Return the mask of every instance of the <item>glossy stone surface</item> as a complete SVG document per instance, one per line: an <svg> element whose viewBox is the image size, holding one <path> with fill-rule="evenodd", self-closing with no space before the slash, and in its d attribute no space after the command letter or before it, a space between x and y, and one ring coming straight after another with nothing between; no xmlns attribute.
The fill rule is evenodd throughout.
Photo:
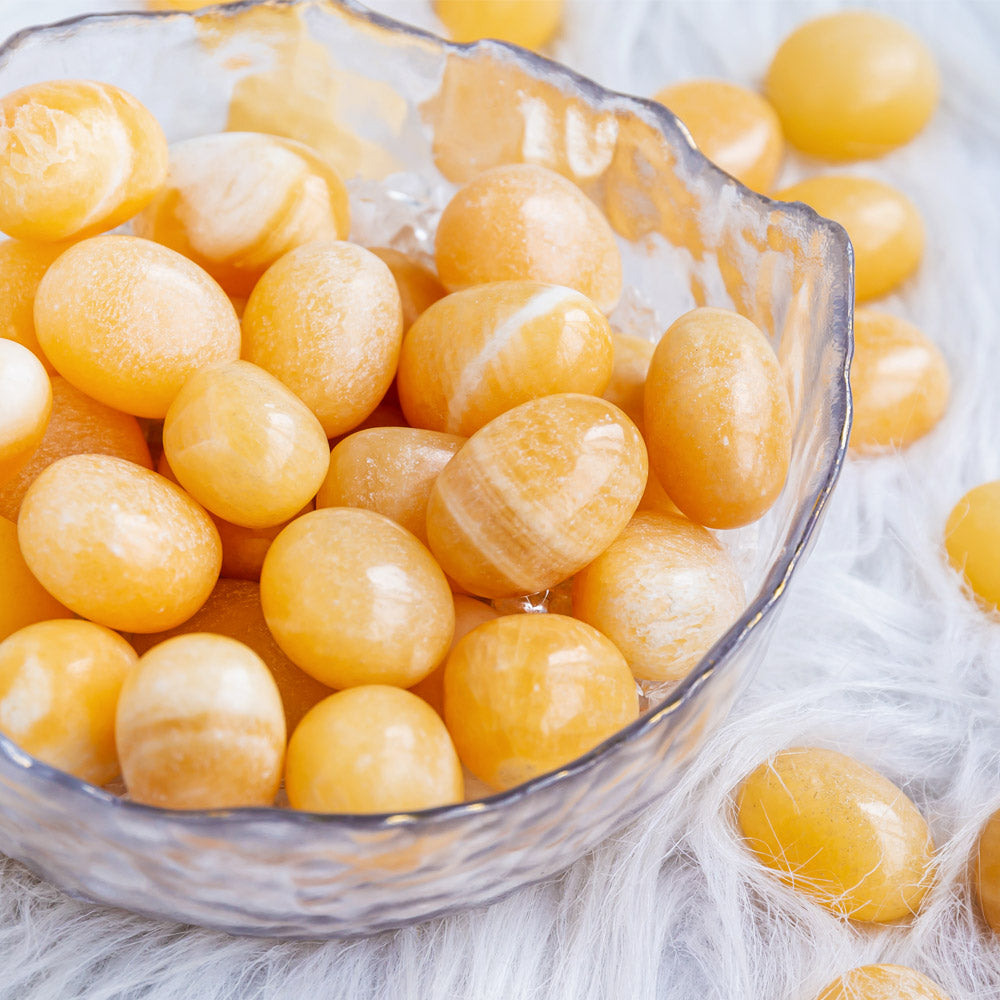
<svg viewBox="0 0 1000 1000"><path fill-rule="evenodd" d="M426 511L431 490L439 474L466 441L460 436L406 427L376 427L354 432L340 441L330 453L328 471L316 497L317 507L348 507L372 510L395 521L426 544Z"/></svg>
<svg viewBox="0 0 1000 1000"><path fill-rule="evenodd" d="M254 288L243 315L243 358L269 371L295 393L319 419L328 438L350 431L369 415L383 397L395 374L402 334L402 311L397 286L389 268L371 252L347 242L318 241L289 252L272 265Z"/></svg>
<svg viewBox="0 0 1000 1000"><path fill-rule="evenodd" d="M163 428L163 450L180 484L211 513L244 528L264 528L288 521L314 497L325 476L329 461L329 448L323 427L305 405L273 375L244 360L205 366L189 377L168 410Z"/></svg>
<svg viewBox="0 0 1000 1000"><path fill-rule="evenodd" d="M199 267L167 247L132 236L104 236L78 242L55 261L40 283L35 300L35 324L39 343L58 372L83 392L113 408L142 417L163 418L187 377L200 367L216 361L236 360L240 352L240 327L232 304L216 283Z"/></svg>
<svg viewBox="0 0 1000 1000"><path fill-rule="evenodd" d="M644 428L643 403L646 379L656 343L641 337L613 331L613 363L611 377L602 395L607 400L624 411L642 432Z"/></svg>
<svg viewBox="0 0 1000 1000"><path fill-rule="evenodd" d="M0 229L16 238L45 242L54 242L96 234L126 221L147 204L166 176L167 145L161 128L149 111L132 96L109 84L80 80L59 80L34 84L6 95L0 102Z"/></svg>
<svg viewBox="0 0 1000 1000"><path fill-rule="evenodd" d="M306 145L277 136L232 131L187 140L171 145L168 177L149 205L133 222L133 233L172 248L202 266L231 295L247 296L266 269L286 252L317 239L345 239L351 226L347 192L338 173Z"/></svg>
<svg viewBox="0 0 1000 1000"><path fill-rule="evenodd" d="M18 522L19 543L27 566L51 594L81 616L125 632L154 632L171 628L189 618L203 604L217 581L221 562L221 544L211 519L187 494L161 476L121 459L96 455L74 455L54 463L37 478L24 499Z"/></svg>
<svg viewBox="0 0 1000 1000"><path fill-rule="evenodd" d="M534 49L544 46L558 31L562 14L563 0L434 0L434 10L446 27L452 40L459 42L469 42L484 38L493 38Z"/></svg>
<svg viewBox="0 0 1000 1000"><path fill-rule="evenodd" d="M817 748L794 748L783 751L761 765L744 780L737 793L737 822L747 845L764 865L777 871L786 884L810 896L826 908L859 921L890 922L916 913L933 877L933 844L927 825L911 800L888 779L844 754Z"/></svg>
<svg viewBox="0 0 1000 1000"><path fill-rule="evenodd" d="M523 281L493 282L454 293L429 308L407 333L400 356L397 383L401 407L410 425L468 437L503 412L531 399L566 392L600 395L611 377L613 353L611 330L604 316L585 296L567 287Z"/></svg>
<svg viewBox="0 0 1000 1000"><path fill-rule="evenodd" d="M49 377L40 361L29 349L12 340L0 339L0 487L5 486L14 475L21 470L41 441L49 421L52 405L52 391Z"/></svg>
<svg viewBox="0 0 1000 1000"><path fill-rule="evenodd" d="M272 544L264 563L260 584L264 616L278 644L297 665L323 683L339 689L367 684L390 684L407 687L418 682L435 668L447 653L454 631L454 610L448 582L429 552L414 536L389 519L368 510L325 508L304 515L285 528Z"/></svg>
<svg viewBox="0 0 1000 1000"><path fill-rule="evenodd" d="M654 98L669 108L685 124L698 147L713 162L750 188L765 193L770 189L780 168L784 150L784 139L778 115L768 101L754 91L727 81L714 79L695 79L674 84L658 92Z"/></svg>
<svg viewBox="0 0 1000 1000"><path fill-rule="evenodd" d="M851 449L858 453L874 452L890 448L903 448L932 430L946 412L950 394L950 378L947 363L938 347L914 325L896 316L869 308L856 309L854 318L855 350L850 375L854 412L850 441Z"/></svg>
<svg viewBox="0 0 1000 1000"><path fill-rule="evenodd" d="M680 681L736 619L744 606L744 586L728 553L707 530L683 517L640 512L600 556L575 575L573 586L573 614L606 635L624 655L635 678L656 681Z"/></svg>
<svg viewBox="0 0 1000 1000"><path fill-rule="evenodd" d="M135 801L172 809L209 809L271 804L280 784L286 741L285 721L278 689L263 660L246 645L226 637L202 633L173 637L145 653L124 684L117 709L116 738L122 773L129 796Z"/></svg>
<svg viewBox="0 0 1000 1000"><path fill-rule="evenodd" d="M765 92L779 115L787 141L809 154L836 160L877 157L913 138L926 125L938 102L939 80L933 56L923 41L902 23L883 14L869 11L842 11L806 22L789 35L776 52L766 76Z"/></svg>
<svg viewBox="0 0 1000 1000"><path fill-rule="evenodd" d="M55 370L40 348L35 331L33 308L37 288L48 267L67 248L66 244L42 244L9 239L0 241L0 337L14 340L26 347L36 355L51 375Z"/></svg>
<svg viewBox="0 0 1000 1000"><path fill-rule="evenodd" d="M407 812L462 801L463 791L462 769L452 741L439 715L419 697L395 687L370 684L332 695L313 708L297 727L289 743L284 784L292 808L320 812L345 813L376 813Z"/></svg>
<svg viewBox="0 0 1000 1000"><path fill-rule="evenodd" d="M457 643L445 666L445 719L463 764L494 789L506 789L566 764L638 717L636 686L624 658L612 643L589 625L561 615L520 614L501 617L480 626Z"/></svg>
<svg viewBox="0 0 1000 1000"><path fill-rule="evenodd" d="M981 831L976 850L976 858L973 875L973 888L983 917L990 929L1000 935L1000 809L991 815Z"/></svg>
<svg viewBox="0 0 1000 1000"><path fill-rule="evenodd" d="M948 517L944 534L945 547L950 564L962 574L966 582L978 599L991 609L1000 608L1000 481L992 481L970 489L954 507Z"/></svg>
<svg viewBox="0 0 1000 1000"><path fill-rule="evenodd" d="M133 417L93 400L58 375L51 378L53 402L50 418L41 441L20 470L5 483L0 483L0 515L16 521L25 494L37 476L56 460L75 454L106 454L126 460L148 469L153 468L149 450L138 421Z"/></svg>
<svg viewBox="0 0 1000 1000"><path fill-rule="evenodd" d="M949 1000L942 990L926 976L912 969L892 964L863 966L853 969L834 980L822 991L817 1000Z"/></svg>
<svg viewBox="0 0 1000 1000"><path fill-rule="evenodd" d="M427 507L428 544L446 573L471 594L487 597L514 597L554 587L595 558L617 536L634 513L645 484L648 466L645 447L637 429L619 409L596 397L565 393L533 400L504 413L471 437L437 478Z"/></svg>
<svg viewBox="0 0 1000 1000"><path fill-rule="evenodd" d="M140 655L169 638L195 633L209 633L228 637L243 643L255 652L270 670L280 694L286 720L286 729L290 733L309 709L331 693L329 686L321 684L290 661L277 644L266 624L261 606L259 588L255 582L244 580L220 579L204 604L194 615L181 625L164 632L133 636L132 644Z"/></svg>
<svg viewBox="0 0 1000 1000"><path fill-rule="evenodd" d="M118 775L114 730L116 705L122 685L137 660L136 652L121 636L99 625L78 620L52 620L29 625L0 642L0 730L33 757L93 784L102 785Z"/></svg>
<svg viewBox="0 0 1000 1000"><path fill-rule="evenodd" d="M28 568L21 553L18 541L16 524L0 515L0 594L3 598L0 602L0 640L32 623L59 618L73 618L73 614L44 589Z"/></svg>
<svg viewBox="0 0 1000 1000"><path fill-rule="evenodd" d="M809 178L775 193L773 197L779 200L804 202L820 214L844 226L853 245L855 265L855 294L858 302L866 301L889 293L917 270L924 252L925 234L921 216L912 201L895 188L878 180L850 175L830 174Z"/></svg>
<svg viewBox="0 0 1000 1000"><path fill-rule="evenodd" d="M405 334L421 314L435 302L444 297L448 293L435 273L414 257L388 247L370 247L370 251L386 263L395 279L400 296L403 316L403 330Z"/></svg>
<svg viewBox="0 0 1000 1000"><path fill-rule="evenodd" d="M599 210L571 181L544 167L528 164L510 164L486 170L463 186L444 209L436 234L436 259L439 276L448 290L457 291L472 285L503 280L528 280L567 286L584 294L604 313L612 311L622 292L622 263L611 227Z"/></svg>
<svg viewBox="0 0 1000 1000"><path fill-rule="evenodd" d="M768 340L752 322L728 310L703 308L686 313L671 325L656 348L648 374L644 399L645 429L651 468L671 500L692 520L712 528L733 528L755 521L773 504L785 484L791 453L791 418L789 400L777 358Z"/></svg>

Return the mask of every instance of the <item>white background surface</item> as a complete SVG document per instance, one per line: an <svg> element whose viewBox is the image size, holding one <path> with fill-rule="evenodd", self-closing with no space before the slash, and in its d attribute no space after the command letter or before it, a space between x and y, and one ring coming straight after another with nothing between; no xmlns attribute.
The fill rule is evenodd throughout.
<svg viewBox="0 0 1000 1000"><path fill-rule="evenodd" d="M981 821L1000 804L1000 622L972 606L940 554L941 531L950 508L969 487L1000 475L1000 3L929 0L874 4L911 24L933 47L943 72L943 107L916 142L882 160L847 168L895 183L919 205L928 226L928 248L922 270L883 306L916 322L941 346L953 370L953 403L942 426L904 454L847 463L815 553L792 587L770 656L748 699L707 745L688 798L670 814L655 810L560 877L483 910L351 943L303 944L242 940L150 921L68 900L12 862L0 862L0 997L11 998L334 998L625 1000L813 1000L827 980L855 965L878 960L913 965L938 980L953 1000L1000 997L1000 944L977 923L966 883L966 862ZM764 755L793 744L821 744L855 755L901 784L926 814L940 849L940 880L919 917L907 926L871 929L839 921L779 886L748 859L732 832L727 810L730 790ZM837 2L653 2L649 0L570 0L557 57L609 87L646 95L684 76L713 75L758 84L777 43L798 23ZM92 9L126 9L126 4L79 0L0 0L0 32ZM421 0L374 0L377 8L432 28L435 21ZM825 167L797 163L789 175Z"/></svg>

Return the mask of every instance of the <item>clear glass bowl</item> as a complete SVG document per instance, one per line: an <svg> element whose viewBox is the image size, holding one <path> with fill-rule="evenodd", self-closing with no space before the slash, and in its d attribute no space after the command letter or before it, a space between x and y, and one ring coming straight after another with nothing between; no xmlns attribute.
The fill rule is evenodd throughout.
<svg viewBox="0 0 1000 1000"><path fill-rule="evenodd" d="M621 239L628 292L612 320L621 328L655 337L680 313L700 304L737 308L772 336L786 376L794 413L793 459L786 489L766 518L725 538L740 563L750 599L746 611L689 676L657 699L639 720L570 765L500 795L416 814L368 816L320 815L261 808L183 813L140 806L39 763L0 737L0 849L69 893L143 913L241 933L294 937L356 936L483 903L564 868L655 799L668 795L708 730L720 723L764 656L786 585L809 546L843 458L850 423L849 370L853 294L851 250L844 231L801 205L780 205L742 187L699 155L680 123L660 105L612 93L539 56L491 42L461 48L387 20L352 2L272 2L201 13L92 16L19 33L0 50L0 93L49 78L83 77L109 81L137 95L157 115L171 141L231 127L281 132L311 142L333 158L352 184L356 239L428 250L436 214L454 186L486 166L523 160L548 165L573 179L604 209Z"/></svg>

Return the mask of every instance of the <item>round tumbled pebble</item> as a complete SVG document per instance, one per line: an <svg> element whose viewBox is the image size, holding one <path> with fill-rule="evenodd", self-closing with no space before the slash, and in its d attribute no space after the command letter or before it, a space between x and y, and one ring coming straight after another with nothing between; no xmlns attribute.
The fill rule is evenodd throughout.
<svg viewBox="0 0 1000 1000"><path fill-rule="evenodd" d="M128 632L154 632L171 628L189 618L205 601L219 576L221 549L218 533L207 513L179 488L157 474L118 458L95 455L76 455L57 461L38 476L23 500L18 522L18 538L26 564L47 590L72 611L109 627Z"/></svg>
<svg viewBox="0 0 1000 1000"><path fill-rule="evenodd" d="M946 522L944 544L950 563L962 576L978 600L991 609L1000 608L1000 481L992 481L970 489L953 508Z"/></svg>
<svg viewBox="0 0 1000 1000"><path fill-rule="evenodd" d="M469 42L484 38L493 38L534 49L544 46L558 30L562 14L563 0L434 0L434 11L447 28L451 38L458 42Z"/></svg>
<svg viewBox="0 0 1000 1000"><path fill-rule="evenodd" d="M926 976L912 969L892 964L881 964L857 967L840 976L824 988L816 1000L949 1000L941 988Z"/></svg>
<svg viewBox="0 0 1000 1000"><path fill-rule="evenodd" d="M50 418L53 398L50 380L41 362L29 349L12 340L0 339L0 488L4 487L15 474L21 470L42 440Z"/></svg>
<svg viewBox="0 0 1000 1000"><path fill-rule="evenodd" d="M4 595L0 603L0 640L30 624L51 619L74 617L72 613L47 592L30 571L24 561L18 541L16 524L0 515L0 594Z"/></svg>
<svg viewBox="0 0 1000 1000"><path fill-rule="evenodd" d="M67 248L66 244L43 244L10 239L0 242L0 337L16 341L26 347L35 354L49 373L53 373L54 369L38 343L34 322L34 301L38 286L48 268Z"/></svg>
<svg viewBox="0 0 1000 1000"><path fill-rule="evenodd" d="M403 327L404 335L418 318L432 305L448 293L435 273L412 256L388 247L370 247L370 251L388 266L396 282L400 296L403 318Z"/></svg>

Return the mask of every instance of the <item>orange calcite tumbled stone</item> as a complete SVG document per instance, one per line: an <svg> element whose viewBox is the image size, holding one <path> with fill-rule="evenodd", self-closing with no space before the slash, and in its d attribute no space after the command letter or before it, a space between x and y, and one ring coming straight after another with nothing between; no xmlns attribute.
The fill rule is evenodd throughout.
<svg viewBox="0 0 1000 1000"><path fill-rule="evenodd" d="M35 323L39 343L58 372L78 388L100 402L133 415L161 419L189 375L202 366L216 361L237 360L240 350L240 326L232 305L220 288L202 269L171 249L131 236L104 236L78 242L57 259L41 281L35 299Z"/></svg>
<svg viewBox="0 0 1000 1000"><path fill-rule="evenodd" d="M288 525L274 541L265 560L259 583L264 616L277 642L293 662L321 682L337 689L376 683L408 687L429 674L445 656L454 633L454 609L449 584L428 550L411 534L391 520L371 511L347 508L324 508L304 515Z"/></svg>
<svg viewBox="0 0 1000 1000"><path fill-rule="evenodd" d="M651 467L670 499L692 520L712 528L735 528L759 518L780 494L788 472L791 450L791 423L790 404L777 358L767 338L753 323L736 313L716 308L698 308L682 316L665 333L655 351L647 378L644 406L646 435Z"/></svg>
<svg viewBox="0 0 1000 1000"><path fill-rule="evenodd" d="M777 871L785 883L811 897L828 909L860 921L889 922L914 914L931 884L934 846L927 825L911 800L888 779L848 756L827 749L792 748L781 752L761 765L742 782L737 795L737 822L748 846L765 866Z"/></svg>
<svg viewBox="0 0 1000 1000"><path fill-rule="evenodd" d="M615 331L613 335L613 366L610 380L602 397L624 411L642 432L644 427L643 404L646 378L656 344L644 338Z"/></svg>
<svg viewBox="0 0 1000 1000"><path fill-rule="evenodd" d="M857 967L844 974L825 987L817 1000L949 1000L938 985L922 974L906 967L888 964Z"/></svg>
<svg viewBox="0 0 1000 1000"><path fill-rule="evenodd" d="M439 716L423 700L407 691L384 685L366 685L331 695L308 712L290 738L284 783L292 809L336 813L381 813L413 811L462 801L463 781L461 766L449 733Z"/></svg>
<svg viewBox="0 0 1000 1000"><path fill-rule="evenodd" d="M979 485L966 493L949 514L945 530L945 546L948 558L953 567L961 573L977 598L986 606L992 609L1000 608L1000 480Z"/></svg>
<svg viewBox="0 0 1000 1000"><path fill-rule="evenodd" d="M407 333L400 356L397 383L401 408L412 426L468 436L505 411L531 399L562 392L601 394L611 377L613 349L610 327L602 313L583 295L569 288L526 281L503 281L479 286L451 294L428 309Z"/></svg>
<svg viewBox="0 0 1000 1000"><path fill-rule="evenodd" d="M439 276L446 288L454 292L469 286L504 280L528 280L567 286L584 294L605 314L613 310L622 292L622 263L611 227L599 210L574 183L545 167L529 164L510 164L485 170L459 190L443 211L436 235L436 259Z"/></svg>
<svg viewBox="0 0 1000 1000"><path fill-rule="evenodd" d="M667 106L685 124L699 149L714 163L751 189L766 193L772 185L780 167L784 150L784 140L778 115L768 101L752 90L723 80L697 79L680 82L658 92L654 99Z"/></svg>
<svg viewBox="0 0 1000 1000"><path fill-rule="evenodd" d="M235 525L251 528L264 528L288 521L314 497L326 473L329 461L329 448L323 428L306 406L273 375L244 360L204 366L188 378L168 410L163 429L164 454L180 484L210 512Z"/></svg>
<svg viewBox="0 0 1000 1000"><path fill-rule="evenodd" d="M948 404L950 381L947 364L939 349L918 328L898 317L872 309L855 310L854 324L855 346L850 375L853 404L853 420L850 439L851 449L859 453L904 447L929 432L942 417Z"/></svg>
<svg viewBox="0 0 1000 1000"><path fill-rule="evenodd" d="M12 340L0 339L0 487L4 487L16 473L21 470L42 440L49 421L52 407L52 392L50 380L41 362L29 349Z"/></svg>
<svg viewBox="0 0 1000 1000"><path fill-rule="evenodd" d="M434 272L420 263L413 257L392 248L384 247L373 247L369 250L386 263L395 279L400 296L403 315L403 329L405 334L421 314L435 302L444 297L448 293Z"/></svg>
<svg viewBox="0 0 1000 1000"><path fill-rule="evenodd" d="M256 653L270 670L279 691L285 715L287 731L291 732L308 710L331 693L331 689L315 680L290 661L277 644L266 624L260 602L259 587L253 581L220 579L203 606L182 625L164 632L133 636L133 646L140 655L173 636L197 633L208 633L225 636L242 642Z"/></svg>
<svg viewBox="0 0 1000 1000"><path fill-rule="evenodd" d="M497 39L532 49L540 48L552 39L559 28L564 0L434 0L434 10L446 27L452 40L459 42L469 42L485 38Z"/></svg>
<svg viewBox="0 0 1000 1000"><path fill-rule="evenodd" d="M899 21L874 11L842 11L805 22L784 40L773 59L765 81L766 93L778 114L788 141L806 153L830 159L875 158L912 139L929 120L938 102L939 80L934 58L924 42Z"/></svg>
<svg viewBox="0 0 1000 1000"><path fill-rule="evenodd" d="M743 607L744 588L730 556L707 530L683 517L651 513L637 513L627 527L595 561L575 575L573 587L573 615L604 633L624 655L635 678L654 681L673 681L682 679L735 620Z"/></svg>
<svg viewBox="0 0 1000 1000"><path fill-rule="evenodd" d="M120 89L105 83L68 80L33 84L0 98L0 230L19 239L54 242L91 235L118 226L144 207L164 181L167 167L167 144L158 122L138 100Z"/></svg>
<svg viewBox="0 0 1000 1000"><path fill-rule="evenodd" d="M445 572L471 594L486 597L514 597L551 588L590 562L614 540L634 513L645 484L648 467L645 447L636 426L615 406L594 396L559 394L530 401L504 413L471 437L437 478L428 504L427 529L429 545Z"/></svg>
<svg viewBox="0 0 1000 1000"><path fill-rule="evenodd" d="M116 742L127 792L134 801L172 809L214 809L271 805L280 783L286 740L285 720L279 693L271 674L259 656L242 643L223 636L200 633L173 637L145 653L127 678L119 700L116 723Z"/></svg>
<svg viewBox="0 0 1000 1000"><path fill-rule="evenodd" d="M123 638L105 627L80 620L54 620L29 625L0 642L0 730L33 757L97 786L110 781L119 773L114 731L116 707L122 684L138 659L135 652Z"/></svg>
<svg viewBox="0 0 1000 1000"><path fill-rule="evenodd" d="M397 286L389 268L371 252L347 242L317 241L290 251L269 268L250 295L243 317L243 358L269 371L297 395L319 419L328 438L353 429L375 409L394 378L402 335L402 311Z"/></svg>
<svg viewBox="0 0 1000 1000"><path fill-rule="evenodd" d="M23 627L36 622L59 618L73 618L73 614L46 591L29 570L23 558L18 541L16 524L0 515L0 611L0 641Z"/></svg>
<svg viewBox="0 0 1000 1000"><path fill-rule="evenodd" d="M64 379L57 376L51 379L53 402L50 419L41 441L20 471L4 484L0 482L0 515L16 521L24 495L37 476L56 460L75 454L106 454L127 460L148 469L153 468L149 449L137 420L133 417L99 403L78 390Z"/></svg>
<svg viewBox="0 0 1000 1000"><path fill-rule="evenodd" d="M979 906L986 923L995 933L1000 934L1000 809L991 815L981 831L976 850L976 861L974 873L974 889Z"/></svg>
<svg viewBox="0 0 1000 1000"><path fill-rule="evenodd" d="M452 648L467 634L479 625L499 617L500 613L486 603L468 595L454 594L455 626ZM444 714L444 675L445 661L423 680L410 688L411 692L422 698L443 718Z"/></svg>
<svg viewBox="0 0 1000 1000"><path fill-rule="evenodd" d="M430 492L437 477L466 440L462 437L407 427L383 427L357 431L342 439L330 453L328 473L316 497L317 507L348 507L372 510L398 523L426 544L426 510Z"/></svg>
<svg viewBox="0 0 1000 1000"><path fill-rule="evenodd" d="M68 247L64 244L41 244L15 240L3 240L0 244L0 337L17 341L35 354L49 373L55 370L42 351L35 332L33 308L37 288L49 266Z"/></svg>
<svg viewBox="0 0 1000 1000"><path fill-rule="evenodd" d="M185 492L159 475L121 459L97 455L74 455L56 462L39 475L24 498L18 522L18 539L26 563L45 588L67 607L86 618L125 632L155 632L174 627L190 617L204 602L218 579L222 549L212 520Z"/></svg>
<svg viewBox="0 0 1000 1000"><path fill-rule="evenodd" d="M166 245L203 267L230 295L247 296L267 268L286 252L318 239L345 239L351 227L347 192L337 172L305 144L276 136L243 132L225 132L191 139L171 145L168 179L147 208L132 222L135 234Z"/></svg>
<svg viewBox="0 0 1000 1000"><path fill-rule="evenodd" d="M878 180L850 175L829 174L810 178L776 192L773 197L779 200L804 202L820 214L842 225L850 238L854 251L856 300L861 302L887 294L917 270L924 251L925 237L923 222L912 201L895 188Z"/></svg>
<svg viewBox="0 0 1000 1000"><path fill-rule="evenodd" d="M625 661L613 644L589 625L561 615L547 614L506 615L473 630L453 648L445 668L445 718L462 762L472 773L496 790L509 788L566 764L603 741L639 716L635 683Z"/></svg>

